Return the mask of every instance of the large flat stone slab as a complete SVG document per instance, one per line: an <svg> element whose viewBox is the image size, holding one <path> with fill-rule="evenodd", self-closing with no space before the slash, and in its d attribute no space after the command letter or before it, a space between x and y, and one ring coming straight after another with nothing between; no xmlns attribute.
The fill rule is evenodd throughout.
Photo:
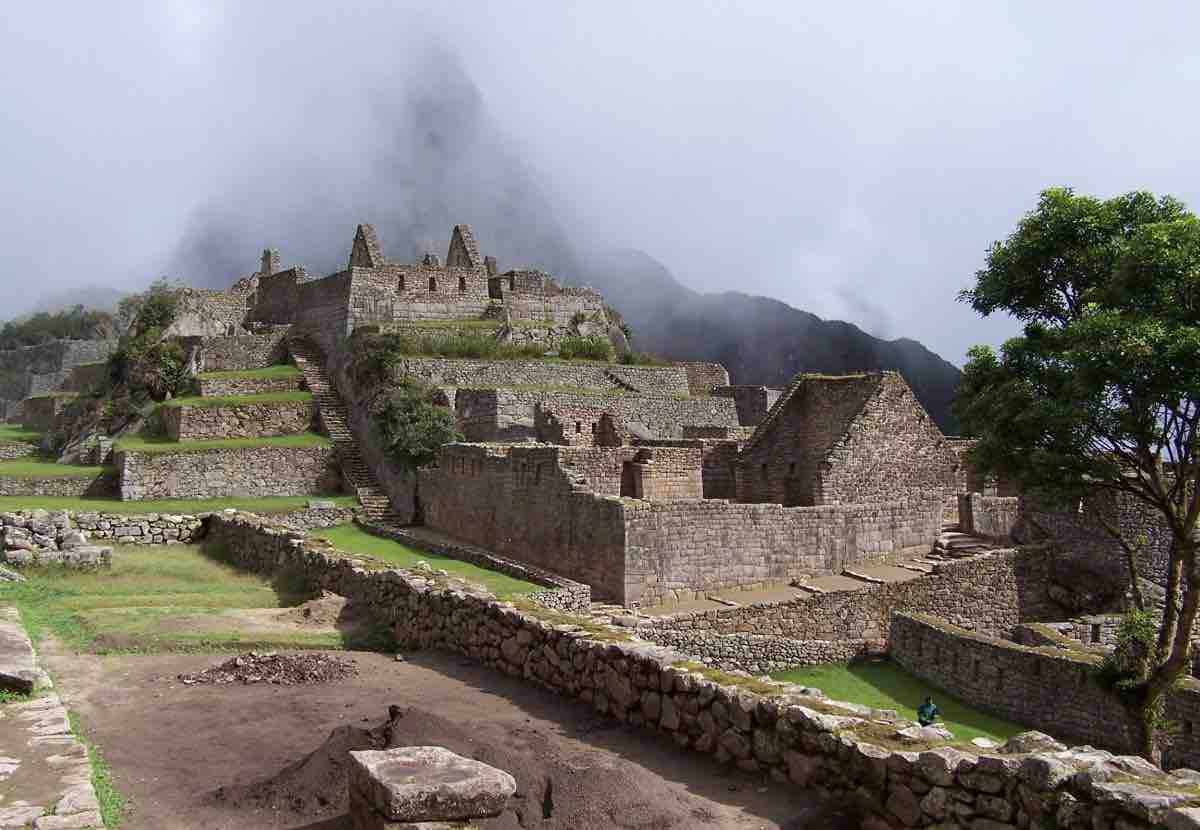
<svg viewBox="0 0 1200 830"><path fill-rule="evenodd" d="M477 761L460 756L440 747L404 747L389 750L351 752L350 799L371 807L384 819L391 822L419 822L460 821L495 816L502 812L516 789L515 779L508 773Z"/></svg>
<svg viewBox="0 0 1200 830"><path fill-rule="evenodd" d="M38 668L33 647L22 625L16 608L9 606L0 606L0 689L26 694L31 693L36 686L44 683L46 678L43 672Z"/></svg>

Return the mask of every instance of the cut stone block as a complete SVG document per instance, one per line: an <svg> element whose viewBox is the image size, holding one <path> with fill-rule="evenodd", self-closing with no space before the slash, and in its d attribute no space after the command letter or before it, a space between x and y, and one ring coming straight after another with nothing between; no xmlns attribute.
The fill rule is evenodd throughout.
<svg viewBox="0 0 1200 830"><path fill-rule="evenodd" d="M459 756L442 747L404 747L389 750L351 752L350 797L353 812L358 801L358 812L368 806L389 822L419 822L458 821L491 817L501 813L516 789L516 782L508 773L477 761Z"/></svg>

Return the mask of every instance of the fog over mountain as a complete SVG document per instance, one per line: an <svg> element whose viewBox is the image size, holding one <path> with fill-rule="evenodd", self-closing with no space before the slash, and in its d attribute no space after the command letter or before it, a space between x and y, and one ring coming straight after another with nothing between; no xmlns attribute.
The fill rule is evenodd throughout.
<svg viewBox="0 0 1200 830"><path fill-rule="evenodd" d="M0 67L0 118L6 198L0 201L0 279L8 289L0 318L30 311L42 296L68 297L87 284L128 292L161 275L221 286L252 270L264 245L319 274L342 267L357 222L375 222L390 256L403 260L429 249L444 252L450 224L467 221L504 266L532 265L597 286L637 324L644 345L674 356L723 356L738 380L780 383L792 369L926 365L930 377L946 375L945 365L907 341L917 341L956 364L974 342L998 343L1017 330L1011 319L981 319L953 298L982 264L987 245L1008 233L1045 186L1066 185L1102 196L1145 187L1200 205L1200 173L1191 162L1200 115L1185 107L1200 73L1190 34L1200 20L1196 4L1165 3L1152 14L1111 14L1075 3L950 4L885 2L863 7L675 2L429 4L379 0L342 3L127 2L25 5L8 16ZM855 327L823 325L800 311ZM937 412L941 393L921 396Z"/></svg>

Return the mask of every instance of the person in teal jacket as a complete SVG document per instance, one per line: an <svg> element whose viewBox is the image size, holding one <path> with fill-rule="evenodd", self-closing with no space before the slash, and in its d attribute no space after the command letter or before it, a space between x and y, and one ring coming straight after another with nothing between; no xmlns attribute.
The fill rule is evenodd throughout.
<svg viewBox="0 0 1200 830"><path fill-rule="evenodd" d="M917 712L918 721L921 726L929 726L933 724L940 715L939 709L933 702L931 697L927 696L924 702L918 707Z"/></svg>

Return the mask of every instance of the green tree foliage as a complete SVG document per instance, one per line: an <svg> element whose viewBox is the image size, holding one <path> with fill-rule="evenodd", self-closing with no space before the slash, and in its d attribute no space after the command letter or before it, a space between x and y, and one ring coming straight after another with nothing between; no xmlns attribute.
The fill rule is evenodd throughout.
<svg viewBox="0 0 1200 830"><path fill-rule="evenodd" d="M40 312L26 318L7 322L0 329L0 350L4 350L37 345L61 339L93 340L104 339L115 336L117 326L115 316L109 312L89 310L80 304L71 309L56 313Z"/></svg>
<svg viewBox="0 0 1200 830"><path fill-rule="evenodd" d="M389 449L395 458L412 467L418 467L427 464L435 458L441 445L462 440L463 435L458 431L453 411L435 402L435 390L412 379L406 379L384 400L378 416L378 421Z"/></svg>
<svg viewBox="0 0 1200 830"><path fill-rule="evenodd" d="M1200 576L1196 572L1197 476L1197 428L1200 423L1200 221L1179 200L1137 192L1106 200L1077 195L1069 189L1049 189L1008 239L993 246L973 288L960 296L982 315L1006 311L1024 323L1023 334L1006 342L999 353L985 346L971 349L954 409L966 433L979 437L971 459L979 467L1016 483L1024 491L1054 503L1077 503L1087 492L1108 491L1132 497L1162 516L1173 537L1166 584L1168 598L1148 659L1125 659L1119 691L1145 727L1143 752L1152 758L1162 697L1188 665L1190 638L1200 602ZM1125 552L1136 606L1143 606L1136 573L1136 541L1097 515Z"/></svg>
<svg viewBox="0 0 1200 830"><path fill-rule="evenodd" d="M119 312L123 317L133 317L128 330L121 338L117 349L110 358L111 375L116 382L124 385L135 400L151 399L159 402L169 395L179 395L189 388L191 381L185 350L178 338L163 336L177 317L181 290L161 280L154 282L145 293L123 300Z"/></svg>

